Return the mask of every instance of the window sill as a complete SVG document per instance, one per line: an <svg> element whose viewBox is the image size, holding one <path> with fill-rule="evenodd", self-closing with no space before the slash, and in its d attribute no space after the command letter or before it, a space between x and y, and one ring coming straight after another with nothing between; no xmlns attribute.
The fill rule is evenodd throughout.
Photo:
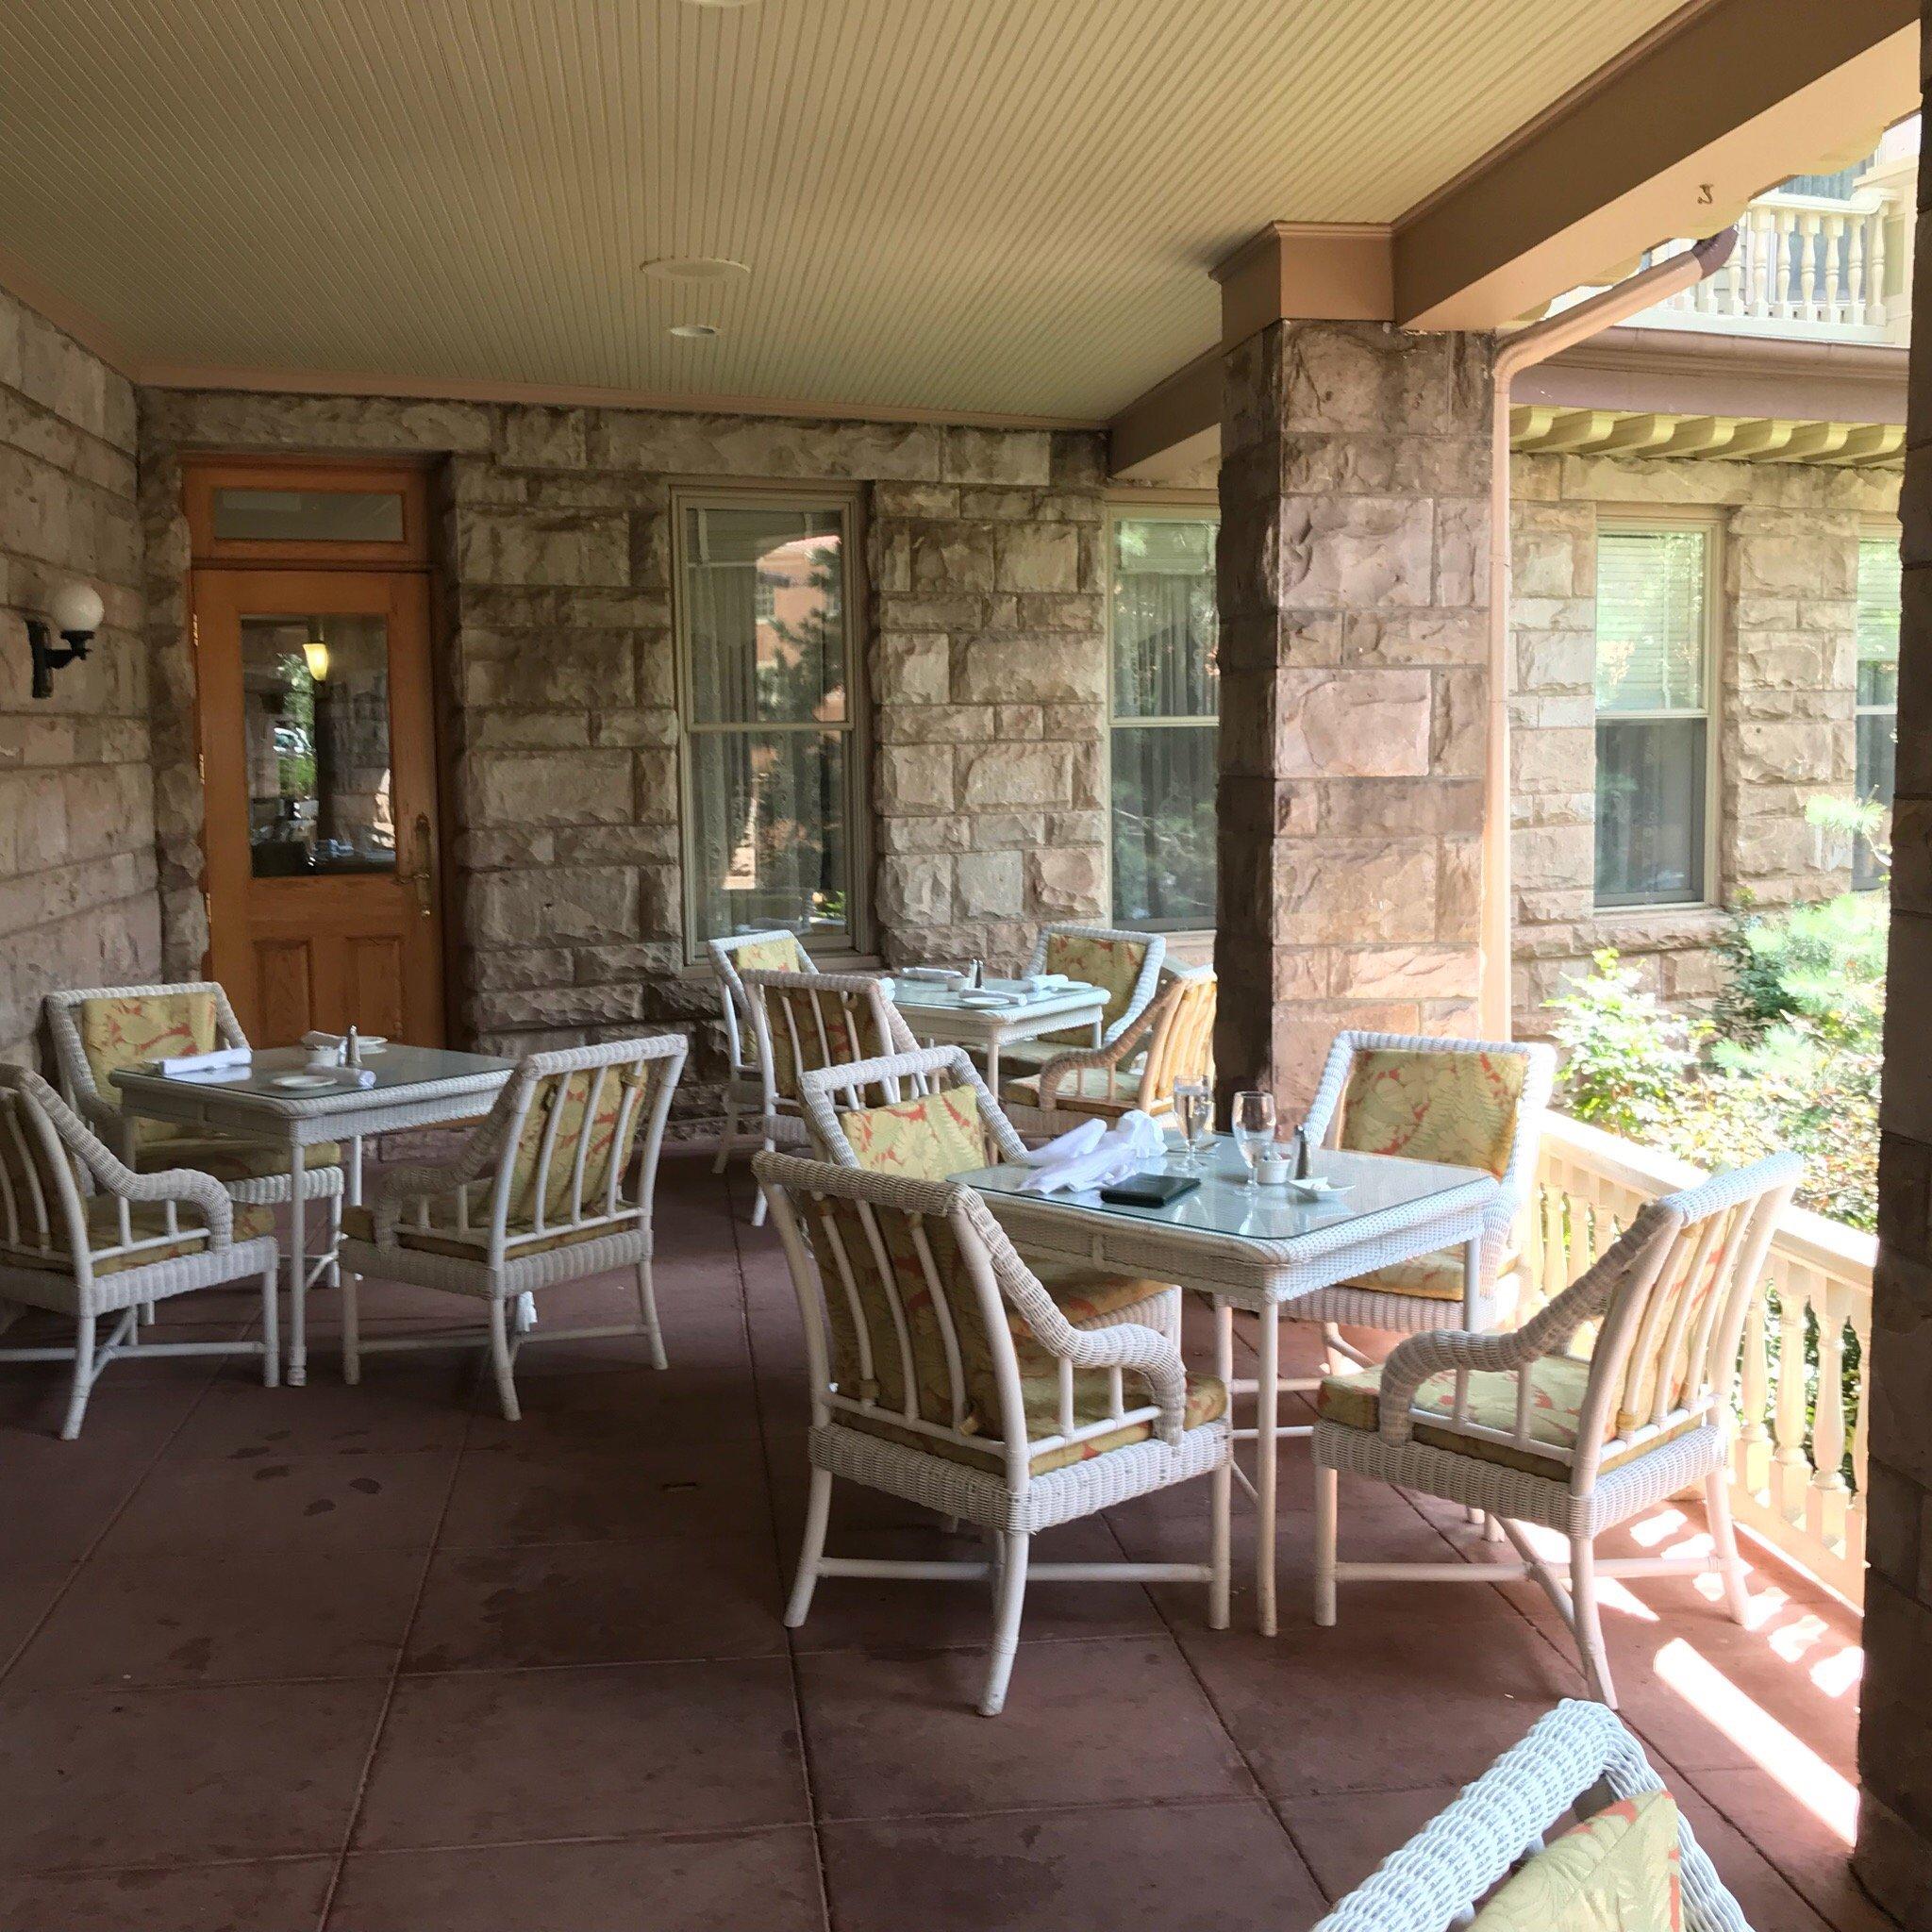
<svg viewBox="0 0 1932 1932"><path fill-rule="evenodd" d="M1732 917L1722 907L1704 905L1598 908L1592 917L1593 937L1602 944L1614 947L1632 946L1674 949L1715 943L1728 928Z"/></svg>

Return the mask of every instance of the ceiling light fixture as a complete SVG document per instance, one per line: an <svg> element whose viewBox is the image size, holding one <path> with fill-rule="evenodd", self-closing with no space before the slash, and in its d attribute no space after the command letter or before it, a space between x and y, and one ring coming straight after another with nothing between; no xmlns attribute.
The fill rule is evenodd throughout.
<svg viewBox="0 0 1932 1932"><path fill-rule="evenodd" d="M684 323L672 325L668 332L675 337L687 340L706 340L718 337L721 331L712 325L702 323Z"/></svg>
<svg viewBox="0 0 1932 1932"><path fill-rule="evenodd" d="M719 281L748 277L751 272L748 264L729 258L666 257L647 260L640 264L640 273L652 279L682 282Z"/></svg>

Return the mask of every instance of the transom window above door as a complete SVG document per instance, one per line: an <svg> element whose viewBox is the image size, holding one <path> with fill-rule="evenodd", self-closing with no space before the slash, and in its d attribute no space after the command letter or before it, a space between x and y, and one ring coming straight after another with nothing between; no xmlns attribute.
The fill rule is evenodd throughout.
<svg viewBox="0 0 1932 1932"><path fill-rule="evenodd" d="M741 929L785 926L828 950L861 949L864 943L862 831L855 803L863 796L853 591L852 504L845 499L705 496L675 501L685 802L683 829L689 948Z"/></svg>

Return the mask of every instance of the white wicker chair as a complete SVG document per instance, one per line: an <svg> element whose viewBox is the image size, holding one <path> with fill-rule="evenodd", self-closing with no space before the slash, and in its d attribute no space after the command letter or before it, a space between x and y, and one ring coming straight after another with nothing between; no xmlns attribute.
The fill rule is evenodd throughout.
<svg viewBox="0 0 1932 1932"><path fill-rule="evenodd" d="M237 1205L274 1208L291 1201L290 1161L286 1147L138 1119L122 1108L111 1091L104 1091L84 1036L98 1003L173 1002L176 1008L197 1003L212 1022L209 1046L246 1047L248 1041L219 982L206 981L58 991L46 995L46 1012L64 1099L134 1168L144 1173L183 1166L213 1174ZM309 1149L304 1175L304 1202L320 1199L327 1203L328 1238L324 1254L334 1252L345 1179L339 1158L326 1145ZM191 1042L181 1040L177 1050L192 1051ZM139 1058L173 1058L166 1052Z"/></svg>
<svg viewBox="0 0 1932 1932"><path fill-rule="evenodd" d="M640 1322L545 1331L545 1341L640 1335L648 1338L655 1367L666 1365L652 1281L654 1189L664 1124L688 1048L681 1036L666 1035L535 1055L520 1062L487 1116L446 1166L407 1166L378 1175L369 1208L349 1209L342 1249L344 1377L358 1382L361 1355L477 1341L475 1329L363 1339L359 1333L358 1276L372 1275L480 1299L489 1307L488 1350L505 1418L520 1419L513 1380L513 1349L528 1337L537 1292L617 1268L635 1268ZM517 1340L511 1341L508 1310L518 1303ZM634 1153L638 1156L635 1187L628 1180Z"/></svg>
<svg viewBox="0 0 1932 1932"><path fill-rule="evenodd" d="M847 1065L810 1070L800 1076L801 1100L817 1149L837 1165L890 1173L913 1180L944 1181L949 1172L905 1158L906 1136L890 1147L873 1142L872 1128L897 1124L883 1117L951 1091L971 1089L980 1140L950 1167L953 1173L1024 1157L1024 1142L963 1048L955 1045L922 1049ZM1181 1339L1181 1297L1178 1286L1058 1257L1026 1257L1027 1263L1073 1326L1090 1331L1128 1323L1149 1326L1178 1346ZM856 1146L847 1127L868 1130L866 1146ZM877 1096L884 1096L883 1110L875 1110Z"/></svg>
<svg viewBox="0 0 1932 1932"><path fill-rule="evenodd" d="M754 1166L770 1197L805 1320L813 1410L807 1449L812 1472L801 1559L784 1622L803 1624L820 1575L993 1579L994 1635L981 1713L1001 1710L1015 1655L1033 1534L1200 1474L1213 1474L1207 1563L1039 1564L1032 1574L1056 1580L1205 1581L1212 1626L1227 1624L1229 1460L1223 1385L1188 1378L1174 1344L1140 1325L1088 1332L1072 1328L976 1195L962 1186L911 1180L763 1153ZM991 1562L908 1561L824 1555L834 1475L898 1495L985 1530L994 1544ZM1008 1311L1024 1317L1029 1339L1016 1344Z"/></svg>
<svg viewBox="0 0 1932 1932"><path fill-rule="evenodd" d="M779 1144L808 1148L811 1139L803 1116L798 1076L809 1069L875 1058L881 1052L914 1051L917 1043L880 978L873 974L748 970L739 973L739 983L752 1019L755 1056L759 1077L762 1147L765 1152ZM767 1205L760 1193L753 1206L752 1225L763 1225Z"/></svg>
<svg viewBox="0 0 1932 1932"><path fill-rule="evenodd" d="M1438 1932L1468 1923L1472 1909L1524 1855L1541 1849L1542 1835L1572 1806L1579 1819L1613 1803L1666 1789L1635 1739L1616 1717L1601 1705L1570 1699L1541 1719L1529 1733L1319 1922L1312 1932ZM1683 1908L1682 1932L1752 1932L1685 1817L1679 1814L1678 1845Z"/></svg>
<svg viewBox="0 0 1932 1932"><path fill-rule="evenodd" d="M1217 979L1212 968L1179 969L1162 966L1158 994L1107 1044L1097 1048L1059 1050L1034 1074L1005 1082L1002 1098L1010 1105L1039 1109L1052 1117L1057 1129L1087 1117L1116 1119L1136 1108L1158 1119L1174 1111L1174 1090L1177 1080L1213 1078L1212 1039L1217 1003Z"/></svg>
<svg viewBox="0 0 1932 1932"><path fill-rule="evenodd" d="M73 1315L76 1327L75 1345L0 1347L0 1360L73 1360L72 1391L60 1432L63 1441L77 1437L93 1383L108 1363L119 1357L225 1354L259 1354L267 1387L278 1377L275 1282L278 1253L266 1208L238 1208L212 1176L184 1168L136 1174L36 1074L0 1065L0 1302ZM263 1297L262 1334L259 1340L141 1343L135 1331L138 1307L202 1288L258 1280ZM101 1316L119 1316L105 1342L96 1342Z"/></svg>
<svg viewBox="0 0 1932 1932"><path fill-rule="evenodd" d="M728 1062L725 1121L712 1172L722 1174L738 1140L742 1120L758 1118L764 1113L764 1095L756 1049L756 1028L740 970L817 971L811 957L792 930L784 927L746 931L705 941L719 988ZM769 1149L773 1141L764 1137L761 1143Z"/></svg>
<svg viewBox="0 0 1932 1932"><path fill-rule="evenodd" d="M1606 1704L1616 1705L1596 1605L1596 1577L1720 1573L1731 1614L1741 1623L1746 1606L1726 1488L1730 1398L1742 1325L1775 1224L1803 1169L1790 1154L1770 1158L1646 1206L1600 1260L1518 1330L1498 1334L1432 1332L1404 1340L1379 1370L1324 1383L1311 1448L1316 1470L1315 1622L1333 1624L1337 1582L1358 1579L1474 1582L1534 1576L1570 1624L1593 1689ZM1343 1470L1479 1509L1499 1520L1522 1559L1519 1564L1339 1563L1336 1558L1337 1473ZM1596 1559L1595 1537L1701 1482L1714 1547L1710 1557ZM1523 1524L1541 1524L1569 1539L1568 1587L1524 1535ZM1587 1324L1601 1324L1587 1358L1567 1353Z"/></svg>
<svg viewBox="0 0 1932 1932"><path fill-rule="evenodd" d="M1109 986L1110 999L1101 1017L1100 1046L1111 1046L1143 1011L1156 994L1167 941L1162 934L1076 924L1056 924L1039 929L1025 973L1066 972L1074 978ZM1073 1028L1034 1040L1010 1042L1002 1049L1002 1062L1009 1065L1040 1068L1068 1047L1091 1046L1091 1019ZM1120 970L1109 977L1105 964L1117 961ZM1091 957L1098 947L1100 963Z"/></svg>

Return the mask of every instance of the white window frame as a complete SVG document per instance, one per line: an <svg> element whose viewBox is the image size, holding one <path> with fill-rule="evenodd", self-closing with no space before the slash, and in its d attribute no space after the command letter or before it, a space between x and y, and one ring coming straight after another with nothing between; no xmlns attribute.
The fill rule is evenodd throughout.
<svg viewBox="0 0 1932 1932"><path fill-rule="evenodd" d="M1103 762L1106 777L1106 824L1104 853L1108 918L1118 925L1121 916L1114 898L1114 808L1112 755L1115 728L1219 728L1221 719L1189 716L1117 719L1115 709L1114 558L1117 524L1124 522L1161 521L1213 524L1218 531L1222 520L1217 491L1164 491L1112 494L1108 500L1103 537L1105 685L1106 695ZM1165 933L1170 939L1212 938L1213 927L1149 921L1139 923L1144 929Z"/></svg>
<svg viewBox="0 0 1932 1932"><path fill-rule="evenodd" d="M674 484L669 501L672 528L672 611L675 642L682 933L687 965L705 963L704 938L698 933L696 874L691 841L695 824L691 741L694 737L773 731L841 731L845 744L845 833L848 865L846 933L800 934L801 942L826 963L866 959L873 946L871 783L872 709L865 675L867 591L863 570L863 493L856 485L770 486L748 482ZM699 724L695 722L687 572L687 511L754 508L834 512L840 517L845 656L845 718L840 725L797 722L777 724Z"/></svg>
<svg viewBox="0 0 1932 1932"><path fill-rule="evenodd" d="M1592 641L1591 884L1594 916L1600 921L1708 911L1720 904L1722 723L1718 645L1723 576L1724 519L1714 510L1689 508L1679 511L1641 507L1599 507L1592 537ZM1603 536L1678 534L1697 530L1705 537L1705 579L1702 605L1705 704L1699 708L1600 711L1595 705L1596 602L1597 543ZM1597 896L1595 829L1598 791L1595 727L1602 723L1660 723L1674 720L1701 720L1705 724L1703 819L1699 891L1694 898L1605 901Z"/></svg>
<svg viewBox="0 0 1932 1932"><path fill-rule="evenodd" d="M1855 636L1854 684L1855 747L1854 795L1862 799L1856 764L1858 723L1868 717L1889 717L1892 722L1895 740L1898 711L1895 683L1893 701L1888 706L1871 706L1859 702L1857 695L1863 662L1856 654L1857 640ZM1857 534L1858 558L1857 569L1861 569L1863 546L1868 542L1883 541L1895 546L1900 541L1900 526L1896 518L1889 521L1874 520L1861 525ZM1883 876L1861 883L1857 878L1855 844L1853 890L1862 891L1884 890L1887 882ZM1855 575L1855 608L1858 591Z"/></svg>

